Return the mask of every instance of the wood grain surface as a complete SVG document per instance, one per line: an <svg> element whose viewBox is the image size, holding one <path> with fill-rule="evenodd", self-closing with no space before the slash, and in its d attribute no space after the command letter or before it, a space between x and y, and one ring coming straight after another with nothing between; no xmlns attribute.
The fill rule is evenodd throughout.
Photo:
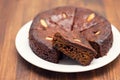
<svg viewBox="0 0 120 80"><path fill-rule="evenodd" d="M94 70L86 72L76 73L61 73L49 71L39 68L36 67L32 65L23 59L18 53L15 47L15 38L18 31L25 23L33 19L33 18L37 13L50 9L60 6L70 5L78 7L83 7L88 8L95 11L104 16L113 24L120 30L120 0L0 0L0 80L120 80L120 56L115 60L111 63L101 68Z"/></svg>

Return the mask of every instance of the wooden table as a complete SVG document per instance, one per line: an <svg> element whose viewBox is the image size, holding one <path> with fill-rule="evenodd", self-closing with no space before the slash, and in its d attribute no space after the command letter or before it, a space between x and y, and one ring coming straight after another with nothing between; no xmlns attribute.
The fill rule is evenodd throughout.
<svg viewBox="0 0 120 80"><path fill-rule="evenodd" d="M41 12L58 6L71 5L79 7L85 7L95 11L104 16L113 24L120 30L120 0L70 0L72 1L68 0L0 0L0 80L120 80L120 56L115 60L111 63L101 68L94 70L86 72L76 73L61 73L49 71L39 68L36 67L32 65L26 61L22 58L20 56L17 51L15 47L15 38L18 31L25 23L33 19L34 16L39 12Z"/></svg>

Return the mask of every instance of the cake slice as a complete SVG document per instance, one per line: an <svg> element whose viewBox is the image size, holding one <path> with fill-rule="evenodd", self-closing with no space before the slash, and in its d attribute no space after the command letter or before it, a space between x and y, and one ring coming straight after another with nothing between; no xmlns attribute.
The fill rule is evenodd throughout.
<svg viewBox="0 0 120 80"><path fill-rule="evenodd" d="M96 53L89 45L87 41L84 41L86 40L82 37L80 37L76 39L71 40L73 39L69 40L71 39L68 40L64 38L61 34L57 32L58 33L54 33L56 34L54 35L52 44L54 49L56 49L56 50L61 52L72 59L75 60L82 65L86 65L90 64L93 59L96 55ZM88 46L84 45L84 43L86 44L88 44L86 45Z"/></svg>

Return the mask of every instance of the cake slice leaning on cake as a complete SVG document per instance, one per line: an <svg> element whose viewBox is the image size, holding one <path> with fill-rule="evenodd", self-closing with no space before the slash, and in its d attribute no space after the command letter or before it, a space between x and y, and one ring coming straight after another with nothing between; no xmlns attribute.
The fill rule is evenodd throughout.
<svg viewBox="0 0 120 80"><path fill-rule="evenodd" d="M90 64L93 59L94 59L96 55L96 51L90 46L87 40L85 40L85 38L81 36L77 36L79 35L79 33L75 35L71 33L71 34L68 35L72 37L68 37L68 36L64 34L60 35L62 34L58 32L56 33L55 34L53 38L53 43L52 41L53 45L53 48L56 49L56 50L61 52L72 59L76 61L82 65L86 65ZM75 36L72 36L73 35Z"/></svg>

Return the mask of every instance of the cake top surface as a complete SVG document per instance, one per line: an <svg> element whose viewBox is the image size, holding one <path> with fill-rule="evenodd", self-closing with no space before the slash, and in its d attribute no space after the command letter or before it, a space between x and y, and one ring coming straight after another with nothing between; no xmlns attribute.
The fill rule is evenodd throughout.
<svg viewBox="0 0 120 80"><path fill-rule="evenodd" d="M80 44L84 46L90 47L90 46L84 37L84 35L89 35L86 37L92 40L90 41L93 41L97 39L99 42L99 40L103 40L107 37L106 36L110 34L111 27L109 22L103 17L91 10L82 8L77 8L68 6L66 7L61 7L46 11L38 14L34 19L30 29L30 33L36 40L45 44L50 48L52 48L52 43L53 35L58 32L66 39L73 43ZM91 35L92 33L92 36L88 36Z"/></svg>

